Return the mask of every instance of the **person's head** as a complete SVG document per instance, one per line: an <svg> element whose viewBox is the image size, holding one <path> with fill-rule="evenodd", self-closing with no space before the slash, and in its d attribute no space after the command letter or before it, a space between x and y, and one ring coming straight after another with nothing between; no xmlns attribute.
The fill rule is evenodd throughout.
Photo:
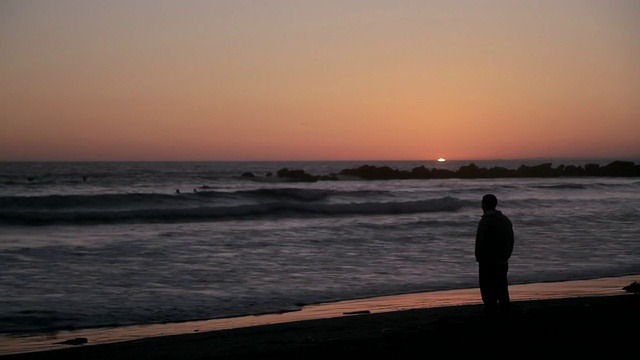
<svg viewBox="0 0 640 360"><path fill-rule="evenodd" d="M483 211L486 211L495 210L497 206L498 201L496 196L492 194L487 194L483 196L482 201L482 207Z"/></svg>

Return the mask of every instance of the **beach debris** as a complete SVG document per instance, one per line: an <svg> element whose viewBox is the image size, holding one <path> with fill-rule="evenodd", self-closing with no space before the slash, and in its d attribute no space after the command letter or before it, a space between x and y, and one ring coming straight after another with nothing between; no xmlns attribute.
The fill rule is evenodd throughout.
<svg viewBox="0 0 640 360"><path fill-rule="evenodd" d="M622 288L625 290L625 291L636 294L640 293L640 283L636 281Z"/></svg>
<svg viewBox="0 0 640 360"><path fill-rule="evenodd" d="M368 314L372 313L368 310L359 310L361 311L357 311L345 312L342 314L346 315L351 315L364 314Z"/></svg>
<svg viewBox="0 0 640 360"><path fill-rule="evenodd" d="M64 340L66 341L58 342L54 343L54 344L73 345L82 345L87 343L89 339L85 338L73 338L75 339Z"/></svg>

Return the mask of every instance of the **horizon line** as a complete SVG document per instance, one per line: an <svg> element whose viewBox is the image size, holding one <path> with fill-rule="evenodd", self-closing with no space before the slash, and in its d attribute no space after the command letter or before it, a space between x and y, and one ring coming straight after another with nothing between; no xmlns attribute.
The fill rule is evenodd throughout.
<svg viewBox="0 0 640 360"><path fill-rule="evenodd" d="M119 160L90 159L78 160L0 160L0 163L41 163L45 162L52 163L109 162L171 162L175 163L182 162L298 162L296 163L305 162L437 162L444 163L449 162L472 161L509 161L556 160L602 160L623 161L640 160L640 155L630 155L628 156L548 156L533 157L511 158L462 159L449 159L445 158L445 161L438 161L438 158L430 159L339 159L335 160L319 159L289 160L280 159L262 160L223 160L215 159L203 160L194 159L172 160L161 160L141 159Z"/></svg>

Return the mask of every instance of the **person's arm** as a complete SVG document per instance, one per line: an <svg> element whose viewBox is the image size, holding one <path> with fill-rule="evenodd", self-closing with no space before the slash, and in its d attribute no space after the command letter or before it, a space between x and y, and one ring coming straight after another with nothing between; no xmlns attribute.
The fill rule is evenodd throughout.
<svg viewBox="0 0 640 360"><path fill-rule="evenodd" d="M475 257L477 262L484 261L487 259L488 245L488 226L486 219L482 218L479 223L476 234L475 249Z"/></svg>
<svg viewBox="0 0 640 360"><path fill-rule="evenodd" d="M509 235L508 242L508 259L511 256L514 249L515 239L513 228L512 224L510 220L508 220L508 225L509 229L508 234Z"/></svg>

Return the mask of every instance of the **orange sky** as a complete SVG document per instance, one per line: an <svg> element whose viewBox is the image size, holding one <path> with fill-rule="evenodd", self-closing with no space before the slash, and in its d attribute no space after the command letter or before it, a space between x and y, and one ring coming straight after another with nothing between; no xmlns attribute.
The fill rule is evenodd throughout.
<svg viewBox="0 0 640 360"><path fill-rule="evenodd" d="M543 0L539 1L309 0L246 1L92 0L2 0L0 10L0 161L15 160L331 160L480 159L540 157L640 157L640 1Z"/></svg>

